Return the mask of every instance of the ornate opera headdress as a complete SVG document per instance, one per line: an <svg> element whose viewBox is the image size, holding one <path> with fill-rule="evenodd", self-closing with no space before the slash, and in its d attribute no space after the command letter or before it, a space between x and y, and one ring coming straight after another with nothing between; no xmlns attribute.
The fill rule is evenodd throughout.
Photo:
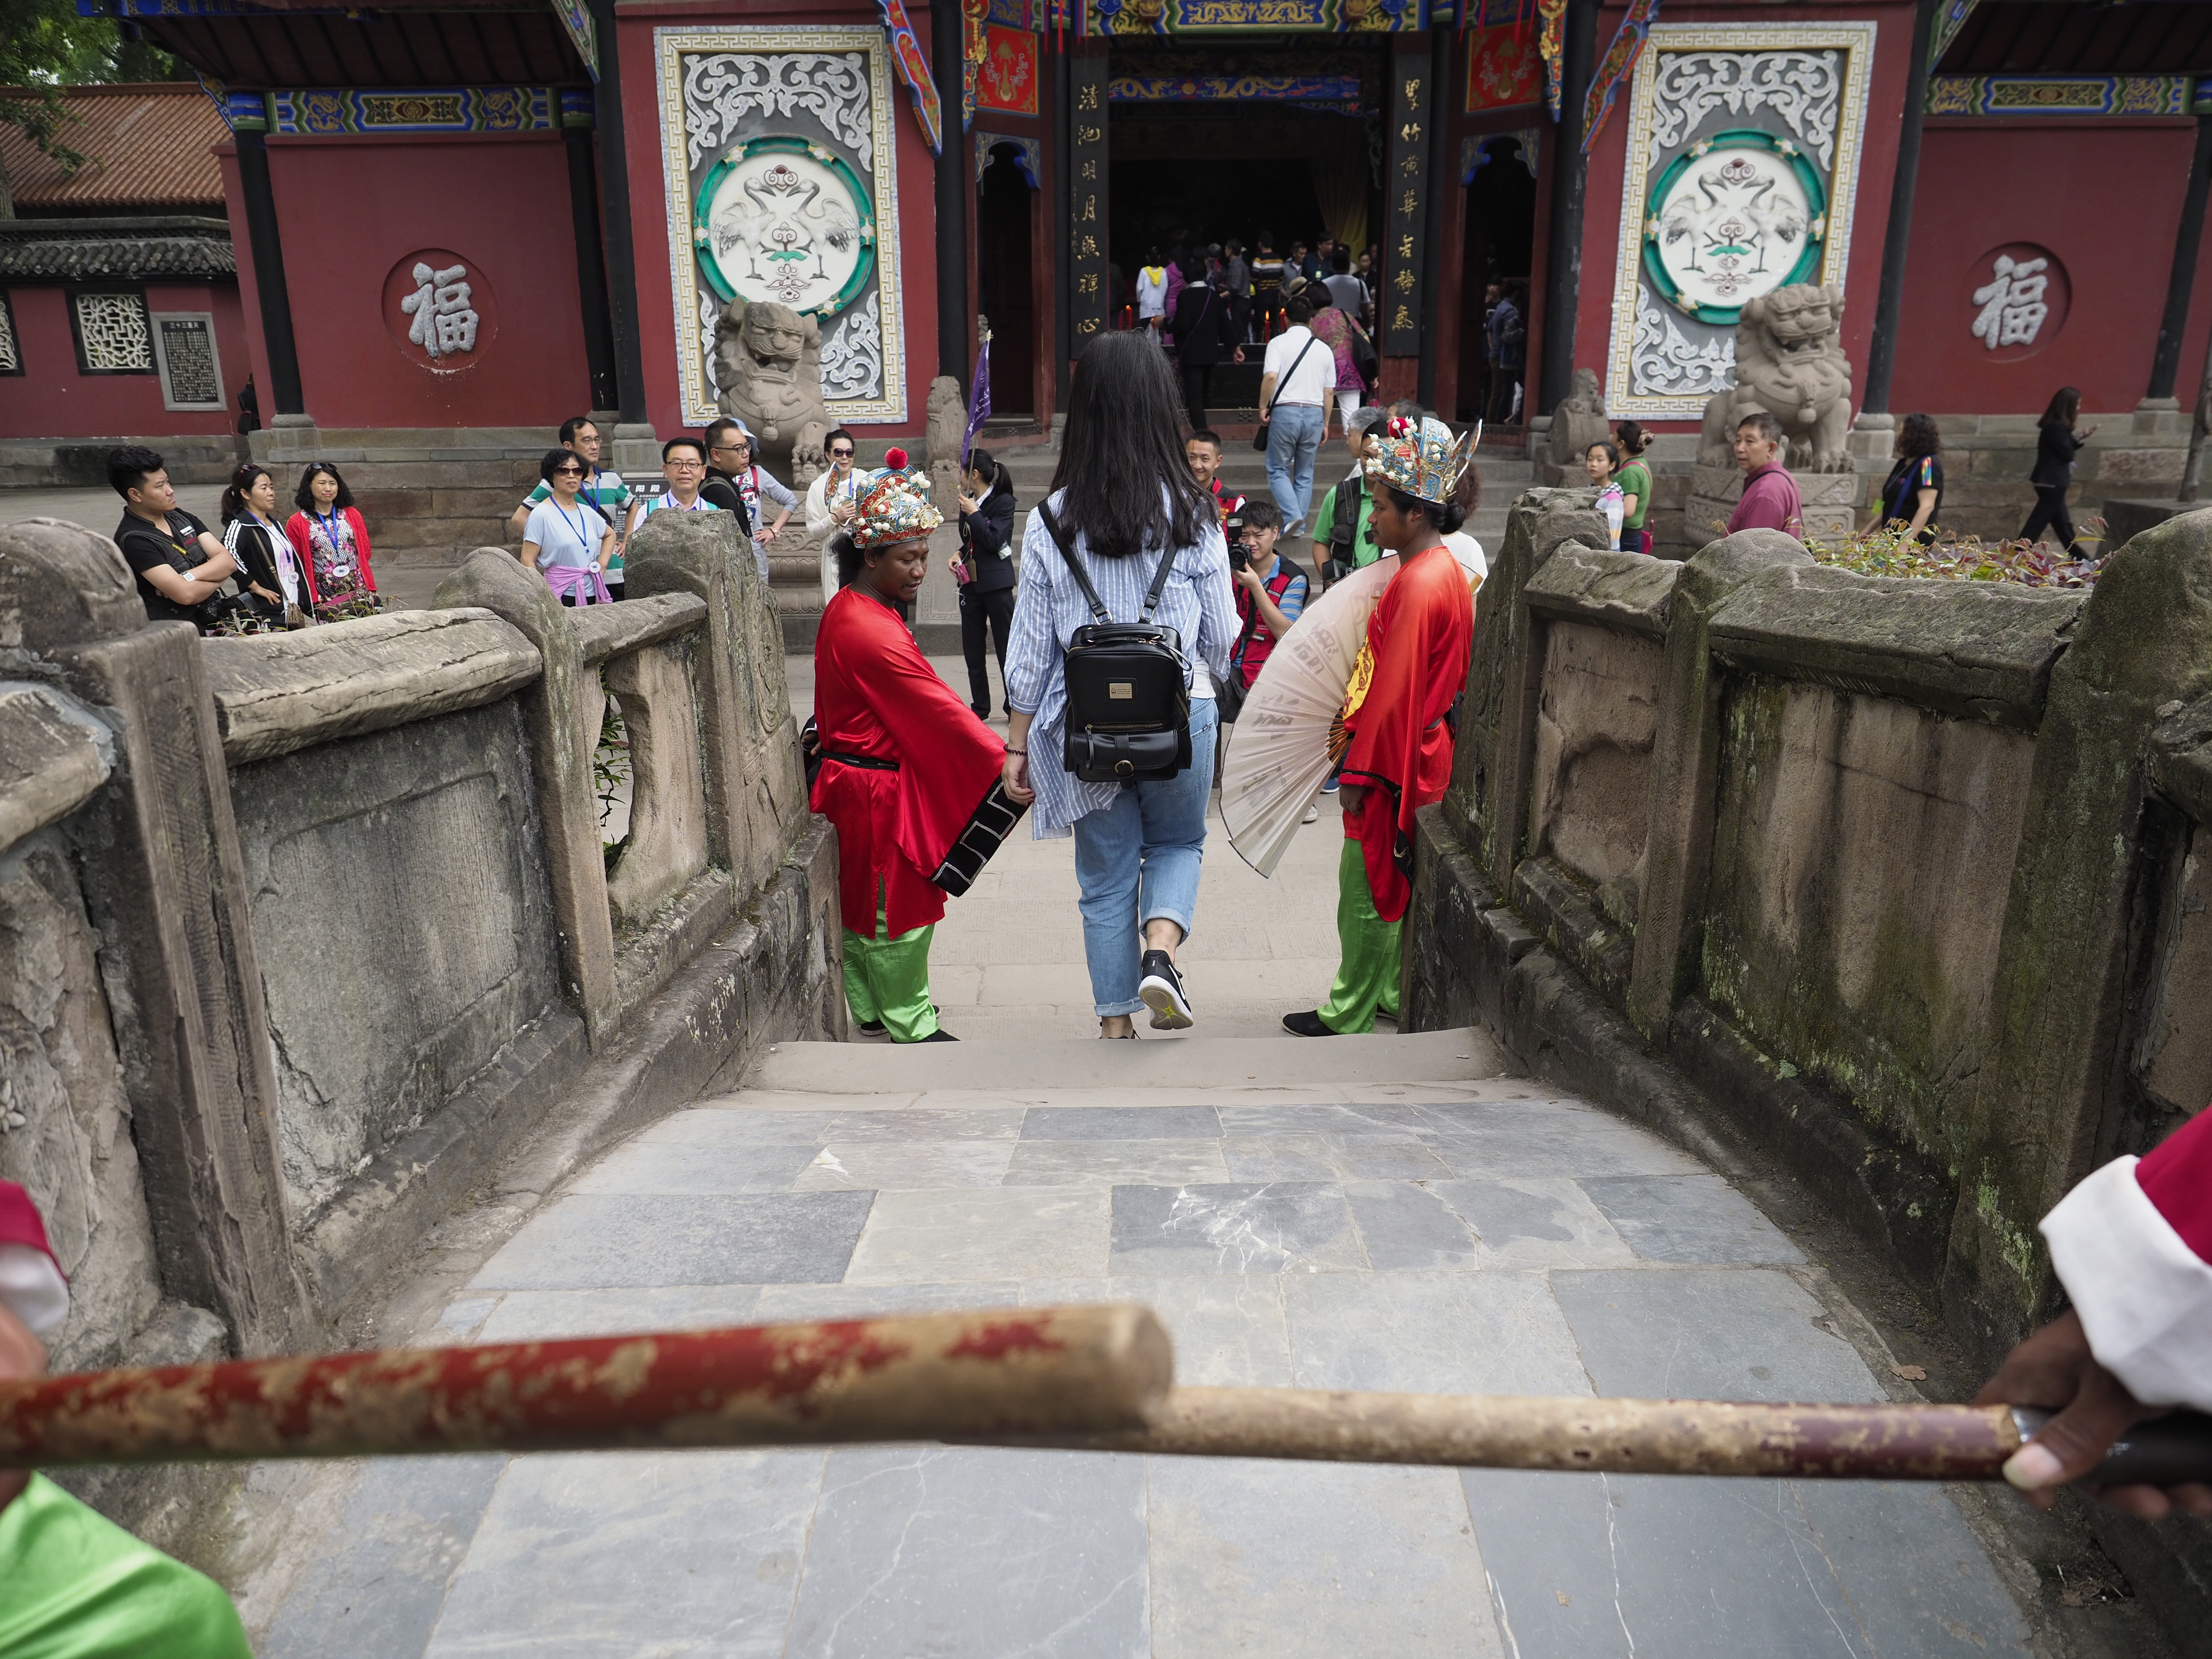
<svg viewBox="0 0 2212 1659"><path fill-rule="evenodd" d="M943 514L929 501L930 483L926 475L908 469L907 452L895 447L886 453L886 467L873 475L856 500L856 515L848 530L855 545L863 551L924 538L944 523Z"/></svg>
<svg viewBox="0 0 2212 1659"><path fill-rule="evenodd" d="M1439 506L1449 501L1472 461L1480 436L1479 425L1455 441L1446 423L1431 416L1415 420L1397 416L1372 434L1373 452L1364 462L1369 477L1398 489L1415 499Z"/></svg>

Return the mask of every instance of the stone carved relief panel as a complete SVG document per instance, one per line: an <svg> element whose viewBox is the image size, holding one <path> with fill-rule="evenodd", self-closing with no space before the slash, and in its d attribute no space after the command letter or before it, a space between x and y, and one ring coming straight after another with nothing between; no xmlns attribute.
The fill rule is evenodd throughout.
<svg viewBox="0 0 2212 1659"><path fill-rule="evenodd" d="M719 415L714 326L731 295L796 305L821 328L823 389L833 422L896 422L906 415L903 319L899 300L896 163L888 52L880 29L837 25L799 31L752 26L655 29L663 168L677 326L678 368L685 420L699 424Z"/></svg>
<svg viewBox="0 0 2212 1659"><path fill-rule="evenodd" d="M1743 301L1790 282L1842 283L1846 270L1875 27L1871 21L1810 24L1656 24L1633 79L1605 389L1608 409L1617 416L1649 419L1697 418L1707 397L1734 386L1734 328Z"/></svg>

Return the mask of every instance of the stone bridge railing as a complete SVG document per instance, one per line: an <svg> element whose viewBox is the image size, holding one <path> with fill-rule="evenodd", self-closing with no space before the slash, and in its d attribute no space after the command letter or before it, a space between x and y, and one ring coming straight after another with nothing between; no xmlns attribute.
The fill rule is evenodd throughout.
<svg viewBox="0 0 2212 1659"><path fill-rule="evenodd" d="M571 1158L735 1073L763 1042L839 1030L834 840L806 812L777 629L745 547L699 515L660 514L633 540L625 604L569 612L507 552L481 550L441 590L438 606L283 635L203 641L180 623L149 626L113 544L78 527L43 520L0 532L0 1175L27 1184L49 1216L76 1299L55 1352L64 1364L271 1350L327 1338L336 1317L526 1142ZM622 709L631 763L629 835L613 855L603 843L592 762L609 696Z"/></svg>
<svg viewBox="0 0 2212 1659"><path fill-rule="evenodd" d="M1753 1143L1774 1154L1950 1313L1986 1357L2049 1310L2055 1291L2034 1223L2074 1181L2117 1152L2142 1150L2212 1097L2212 513L2139 535L2088 596L1996 584L1865 578L1814 564L1796 542L1770 532L1729 537L1680 564L1608 553L1587 491L1524 494L1480 601L1477 642L1451 794L1425 816L1405 1006L1427 1026L1486 1018L1541 1070L1677 1131Z"/></svg>

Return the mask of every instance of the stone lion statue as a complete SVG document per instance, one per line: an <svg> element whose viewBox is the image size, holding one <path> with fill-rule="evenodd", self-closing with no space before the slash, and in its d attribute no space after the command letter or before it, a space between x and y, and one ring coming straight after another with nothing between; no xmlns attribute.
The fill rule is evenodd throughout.
<svg viewBox="0 0 2212 1659"><path fill-rule="evenodd" d="M822 340L818 322L779 303L733 299L718 319L714 336L719 408L744 422L754 436L758 459L776 463L793 485L806 485L828 465L823 442L831 426L822 388L820 365Z"/></svg>
<svg viewBox="0 0 2212 1659"><path fill-rule="evenodd" d="M1838 339L1843 293L1838 287L1796 284L1780 288L1745 304L1736 329L1735 388L1712 396L1705 408L1699 461L1708 466L1732 466L1731 445L1735 428L1746 416L1762 409L1778 416L1788 436L1786 465L1809 472L1846 473L1856 470L1845 447L1850 423L1850 368Z"/></svg>
<svg viewBox="0 0 2212 1659"><path fill-rule="evenodd" d="M1574 371L1570 394L1563 399L1552 414L1547 453L1540 465L1541 483L1577 486L1587 483L1584 459L1592 444L1612 437L1603 396L1595 371L1583 367Z"/></svg>

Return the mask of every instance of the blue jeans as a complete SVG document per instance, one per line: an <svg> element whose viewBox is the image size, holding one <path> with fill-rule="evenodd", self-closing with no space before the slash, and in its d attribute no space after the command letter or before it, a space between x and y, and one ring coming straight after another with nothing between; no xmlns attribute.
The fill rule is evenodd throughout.
<svg viewBox="0 0 2212 1659"><path fill-rule="evenodd" d="M1174 920L1188 937L1194 912L1214 767L1218 714L1215 701L1206 697L1191 705L1192 766L1171 779L1143 782L1119 790L1111 805L1075 820L1073 832L1087 964L1099 1017L1133 1014L1144 1006L1138 994L1141 976L1142 923L1156 919Z"/></svg>
<svg viewBox="0 0 2212 1659"><path fill-rule="evenodd" d="M1314 472L1322 438L1324 410L1319 406L1277 404L1271 411L1266 465L1272 497L1283 518L1282 530L1286 535L1296 523L1306 518L1310 505Z"/></svg>

